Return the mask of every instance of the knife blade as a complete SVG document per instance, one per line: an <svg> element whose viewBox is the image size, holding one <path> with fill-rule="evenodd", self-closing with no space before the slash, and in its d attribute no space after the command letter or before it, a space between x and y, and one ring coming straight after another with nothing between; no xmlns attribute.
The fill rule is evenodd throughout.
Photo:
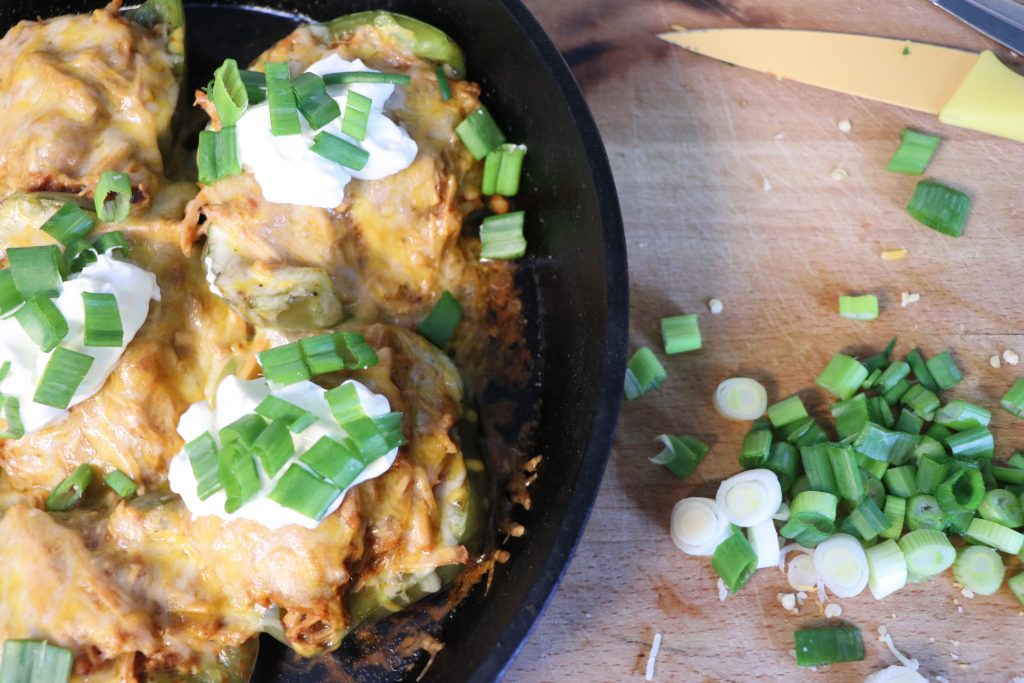
<svg viewBox="0 0 1024 683"><path fill-rule="evenodd" d="M942 122L1024 141L1024 78L1003 65L989 50L979 53L911 41L829 32L773 29L707 29L678 31L659 35L662 39L699 54L780 77L938 115Z"/></svg>
<svg viewBox="0 0 1024 683"><path fill-rule="evenodd" d="M1019 54L1024 54L1024 6L1013 0L930 0L933 4L951 14L975 29Z"/></svg>

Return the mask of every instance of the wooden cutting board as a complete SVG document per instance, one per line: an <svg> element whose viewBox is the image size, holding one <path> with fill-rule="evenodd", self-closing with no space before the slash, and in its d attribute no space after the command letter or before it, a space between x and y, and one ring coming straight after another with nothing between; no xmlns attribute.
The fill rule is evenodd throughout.
<svg viewBox="0 0 1024 683"><path fill-rule="evenodd" d="M814 672L795 667L792 631L825 622L813 597L796 616L782 610L776 594L789 590L780 571L762 569L744 590L720 603L709 560L682 555L670 541L667 522L674 502L689 495L714 495L719 480L738 471L736 454L747 425L726 422L711 407L712 391L727 376L752 376L764 383L773 402L798 391L819 414L827 413L827 399L812 382L833 352L879 349L896 334L901 354L918 344L929 354L951 348L967 379L951 394L993 408L1024 366L992 368L989 357L1008 348L1024 355L1021 242L1024 213L1024 145L941 125L933 117L773 78L692 55L654 38L671 26L800 28L866 33L978 49L993 45L925 0L854 2L845 0L527 0L572 65L602 130L618 185L626 226L631 282L631 348L647 345L660 351L659 318L680 313L698 313L705 340L702 351L663 359L670 377L661 391L624 406L617 443L589 527L561 588L507 678L511 683L642 680L653 635L663 634L656 681L862 681L869 672L898 662L876 637L882 625L931 680L1002 682L1024 673L1024 610L1005 587L993 597L965 598L948 574L877 603L868 593L841 602L842 617L863 630L867 659ZM944 140L927 174L968 191L976 201L964 237L953 240L914 223L903 210L917 180L883 170L905 126L940 134ZM680 482L646 460L659 449L653 437L662 433L694 434L714 445L707 459L691 479ZM877 293L883 311L876 322L847 322L836 315L839 293ZM1024 446L1024 424L994 410L998 458ZM882 261L883 248L907 248L904 261ZM724 312L712 317L705 303L713 296L724 301ZM920 293L920 302L901 308L903 291ZM999 48L1001 58L1022 66Z"/></svg>

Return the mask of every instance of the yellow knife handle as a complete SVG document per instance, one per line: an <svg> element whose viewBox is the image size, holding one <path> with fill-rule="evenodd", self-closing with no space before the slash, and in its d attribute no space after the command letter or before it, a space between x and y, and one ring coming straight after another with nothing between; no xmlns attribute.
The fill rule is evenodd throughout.
<svg viewBox="0 0 1024 683"><path fill-rule="evenodd" d="M940 122L988 133L1015 140L1024 142L1024 77L1009 69L989 50L981 52L978 60L939 114Z"/></svg>

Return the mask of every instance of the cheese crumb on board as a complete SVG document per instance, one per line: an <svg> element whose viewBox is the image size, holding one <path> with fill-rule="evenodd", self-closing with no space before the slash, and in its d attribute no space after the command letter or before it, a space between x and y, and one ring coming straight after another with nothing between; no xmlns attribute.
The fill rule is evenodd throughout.
<svg viewBox="0 0 1024 683"><path fill-rule="evenodd" d="M896 248L894 249L886 249L881 252L881 259L888 261L902 260L906 258L908 254L908 250L904 248Z"/></svg>

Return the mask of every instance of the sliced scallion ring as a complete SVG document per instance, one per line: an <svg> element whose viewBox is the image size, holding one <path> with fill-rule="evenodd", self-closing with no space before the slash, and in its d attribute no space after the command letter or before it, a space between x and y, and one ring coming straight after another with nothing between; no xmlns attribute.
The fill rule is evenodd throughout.
<svg viewBox="0 0 1024 683"><path fill-rule="evenodd" d="M458 136L474 158L478 161L482 160L494 149L507 141L505 136L486 107L481 106L462 121L455 129Z"/></svg>
<svg viewBox="0 0 1024 683"><path fill-rule="evenodd" d="M210 95L212 101L216 108L222 129L234 126L245 111L249 103L248 91L242 79L236 60L228 58L214 73L214 80Z"/></svg>
<svg viewBox="0 0 1024 683"><path fill-rule="evenodd" d="M324 74L323 79L327 86L346 85L368 83L389 83L397 85L407 85L411 84L411 76L405 74L366 71L362 72L349 72L330 74Z"/></svg>
<svg viewBox="0 0 1024 683"><path fill-rule="evenodd" d="M751 527L771 518L782 502L782 493L778 478L775 473L767 469L751 469L722 481L715 500L731 522L741 527Z"/></svg>
<svg viewBox="0 0 1024 683"><path fill-rule="evenodd" d="M311 151L339 165L359 171L366 167L369 159L369 152L343 139L326 132L320 132L314 139L313 145L309 146Z"/></svg>
<svg viewBox="0 0 1024 683"><path fill-rule="evenodd" d="M371 99L353 90L349 90L346 95L346 106L342 124L342 132L360 141L365 140L372 104Z"/></svg>
<svg viewBox="0 0 1024 683"><path fill-rule="evenodd" d="M908 573L921 577L928 577L936 575L948 569L956 559L956 552L945 533L931 529L921 529L907 533L898 543L905 556Z"/></svg>
<svg viewBox="0 0 1024 683"><path fill-rule="evenodd" d="M59 296L62 288L61 270L63 261L59 247L53 245L7 249L6 255L10 266L9 271L18 292L25 299L36 296L52 298Z"/></svg>
<svg viewBox="0 0 1024 683"><path fill-rule="evenodd" d="M93 218L73 202L66 202L39 228L62 244L69 245L77 240L83 239L91 232L95 225Z"/></svg>
<svg viewBox="0 0 1024 683"><path fill-rule="evenodd" d="M887 540L865 550L866 559L868 564L869 574L868 584L875 599L879 600L901 589L906 585L908 576L907 564L904 554L895 541Z"/></svg>
<svg viewBox="0 0 1024 683"><path fill-rule="evenodd" d="M1024 534L997 523L981 518L973 518L970 523L965 535L972 540L986 545L1011 555L1017 555L1024 546Z"/></svg>
<svg viewBox="0 0 1024 683"><path fill-rule="evenodd" d="M821 578L828 590L840 597L847 598L853 597L861 593L867 585L869 572L865 552L859 541L852 536L845 534L837 534L818 544L814 551L813 560L816 572Z"/></svg>
<svg viewBox="0 0 1024 683"><path fill-rule="evenodd" d="M480 228L481 250L480 259L485 260L507 260L520 258L526 254L527 242L524 235L525 213L520 211L486 217L482 222Z"/></svg>
<svg viewBox="0 0 1024 683"><path fill-rule="evenodd" d="M101 176L95 190L94 197L96 212L100 220L110 224L124 221L128 216L131 210L132 191L131 178L127 173L111 170L107 170Z"/></svg>
<svg viewBox="0 0 1024 683"><path fill-rule="evenodd" d="M0 668L0 681L14 683L65 683L70 680L73 662L73 653L68 649L43 641L10 639L4 641L2 661Z"/></svg>
<svg viewBox="0 0 1024 683"><path fill-rule="evenodd" d="M953 574L956 580L966 588L979 595L990 595L995 593L1001 585L1005 574L1005 564L997 551L985 546L969 546L962 549L953 565Z"/></svg>
<svg viewBox="0 0 1024 683"><path fill-rule="evenodd" d="M123 343L123 326L117 300L113 293L92 293L84 292L83 296L84 314L84 345L90 347L121 347Z"/></svg>
<svg viewBox="0 0 1024 683"><path fill-rule="evenodd" d="M37 387L33 400L37 403L66 410L93 363L94 357L60 347L53 351Z"/></svg>
<svg viewBox="0 0 1024 683"><path fill-rule="evenodd" d="M323 79L318 75L306 72L291 80L298 109L306 119L313 130L318 130L341 116L341 110L336 100L328 95ZM366 101L366 111L368 116L370 100L361 95L350 91L348 95L351 108L352 98L356 96ZM354 135L343 127L343 132L361 140L365 135L365 121L364 119L363 136Z"/></svg>
<svg viewBox="0 0 1024 683"><path fill-rule="evenodd" d="M649 460L653 463L662 465L678 478L682 479L690 475L696 468L707 453L710 447L692 436L682 436L678 437L663 434L656 438L665 446L662 451Z"/></svg>
<svg viewBox="0 0 1024 683"><path fill-rule="evenodd" d="M301 133L301 125L295 95L290 78L289 64L281 62L269 62L264 65L267 93L272 135L279 136L297 135Z"/></svg>
<svg viewBox="0 0 1024 683"><path fill-rule="evenodd" d="M772 517L747 529L747 538L757 557L756 569L778 566L780 559L780 550L779 539Z"/></svg>
<svg viewBox="0 0 1024 683"><path fill-rule="evenodd" d="M928 679L924 677L914 669L908 666L898 665L893 665L882 670L874 672L866 677L864 683L929 683Z"/></svg>
<svg viewBox="0 0 1024 683"><path fill-rule="evenodd" d="M49 511L64 512L72 509L78 504L92 479L92 467L87 464L81 464L55 488L45 502L45 508Z"/></svg>
<svg viewBox="0 0 1024 683"><path fill-rule="evenodd" d="M750 421L761 417L765 412L767 405L767 393L763 385L753 379L740 377L725 380L718 385L714 395L714 407L725 418L736 421Z"/></svg>
<svg viewBox="0 0 1024 683"><path fill-rule="evenodd" d="M671 517L671 534L674 544L686 554L698 556L711 556L717 547L731 532L728 518L715 500L694 497L681 500L674 506Z"/></svg>

